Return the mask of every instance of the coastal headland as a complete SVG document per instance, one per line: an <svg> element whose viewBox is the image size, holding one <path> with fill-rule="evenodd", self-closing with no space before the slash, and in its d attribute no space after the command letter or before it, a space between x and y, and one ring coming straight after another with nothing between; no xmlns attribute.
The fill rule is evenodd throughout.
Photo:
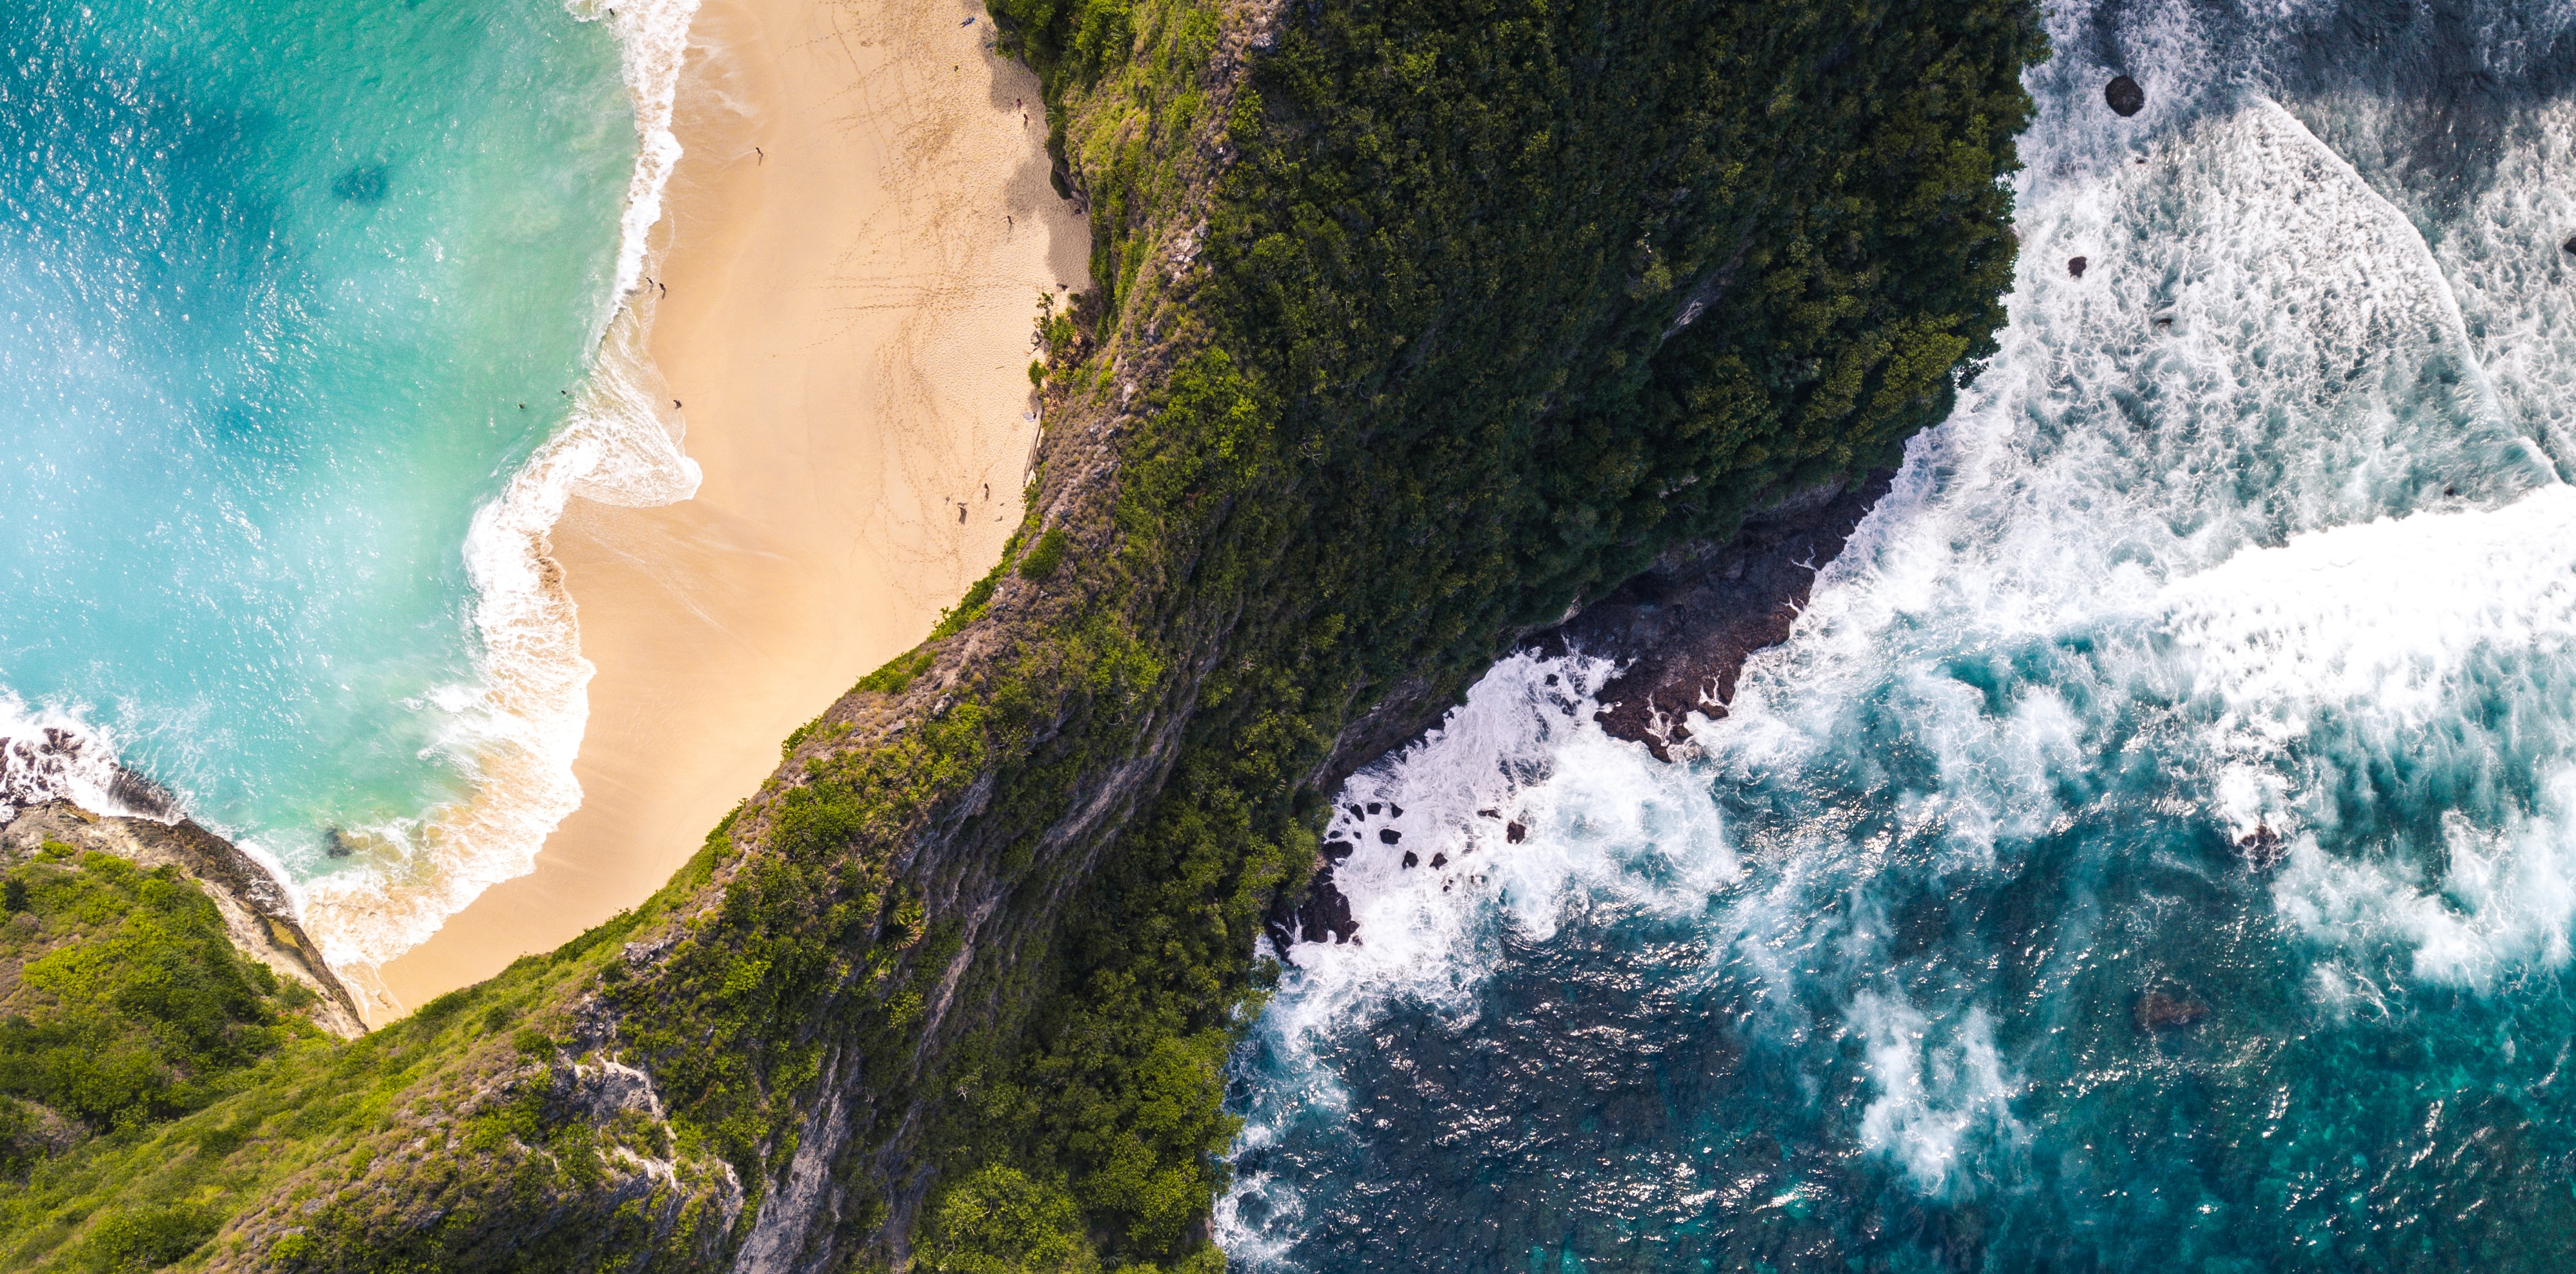
<svg viewBox="0 0 2576 1274"><path fill-rule="evenodd" d="M2046 47L2030 5L1668 4L1630 16L1527 2L1477 14L1415 5L1004 0L988 19L959 8L882 17L887 31L1004 24L998 47L1038 71L1048 165L1025 174L1077 197L1094 236L1084 272L1041 326L1044 428L1028 497L984 573L927 632L862 677L817 677L831 703L778 700L785 742L692 811L603 810L683 784L683 764L611 772L586 746L585 813L703 842L643 903L350 1043L283 1050L241 1094L64 1163L9 1204L30 1236L7 1251L21 1265L110 1261L149 1223L214 1270L869 1269L1223 1270L1210 1222L1238 1125L1224 1107L1227 1057L1279 970L1255 950L1264 922L1316 874L1329 793L1354 764L1432 724L1495 659L1695 542L1717 547L1789 498L1887 465L1995 348L2015 256L2007 175L2031 104L2019 75ZM662 666L662 694L763 652L721 623ZM969 75L965 57L881 63L857 32L858 97L918 75ZM557 536L590 647L592 606L587 510ZM663 368L689 422L711 411L676 348ZM758 491L717 498L719 450L695 436L710 508L758 507ZM600 646L599 734L624 694ZM871 393L865 366L805 392ZM695 281L669 269L671 336ZM814 471L800 453L768 451L764 473ZM832 613L872 621L893 587Z"/></svg>
<svg viewBox="0 0 2576 1274"><path fill-rule="evenodd" d="M710 0L696 16L673 118L684 152L667 191L646 280L617 322L650 324L650 357L705 480L692 500L638 509L575 498L552 536L594 676L576 773L584 801L547 839L533 874L491 888L423 945L367 976L368 1013L379 1022L561 942L646 898L699 846L700 836L777 765L779 740L867 672L917 641L997 555L1016 523L1037 423L1026 367L1037 293L1079 287L1089 271L1086 221L1050 188L1037 77L992 50L993 28L962 2Z"/></svg>

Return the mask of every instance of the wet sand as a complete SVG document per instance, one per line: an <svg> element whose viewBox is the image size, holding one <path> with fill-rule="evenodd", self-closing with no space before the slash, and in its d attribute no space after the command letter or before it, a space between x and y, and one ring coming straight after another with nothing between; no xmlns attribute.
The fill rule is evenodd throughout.
<svg viewBox="0 0 2576 1274"><path fill-rule="evenodd" d="M705 479L694 500L640 510L576 499L551 536L595 674L576 771L583 803L547 840L533 874L491 888L424 944L377 970L357 970L379 1021L560 943L644 899L697 850L713 824L777 766L779 741L883 661L910 647L996 558L1017 514L1036 428L1026 370L1037 293L1087 277L1086 223L1050 190L1035 77L988 50L994 29L969 0L710 0L695 21L674 124L685 153L673 176L637 316L651 322L650 350Z"/></svg>

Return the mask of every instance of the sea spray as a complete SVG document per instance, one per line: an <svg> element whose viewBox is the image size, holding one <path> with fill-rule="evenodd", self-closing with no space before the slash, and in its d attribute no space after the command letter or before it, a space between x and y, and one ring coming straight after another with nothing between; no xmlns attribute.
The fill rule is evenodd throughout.
<svg viewBox="0 0 2576 1274"><path fill-rule="evenodd" d="M26 807L49 800L65 799L100 813L150 816L160 811L132 807L119 795L121 768L115 763L115 738L84 721L82 712L58 707L33 708L13 694L0 689L0 822L6 822Z"/></svg>

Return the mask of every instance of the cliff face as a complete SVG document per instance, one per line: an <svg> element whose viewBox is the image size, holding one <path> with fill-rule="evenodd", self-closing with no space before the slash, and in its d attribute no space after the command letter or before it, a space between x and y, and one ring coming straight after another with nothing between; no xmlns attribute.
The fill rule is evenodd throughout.
<svg viewBox="0 0 2576 1274"><path fill-rule="evenodd" d="M1226 4L1192 0L1003 0L1005 37L1044 74L1054 147L1095 224L1094 290L1042 326L1049 369L1042 473L1013 546L923 646L874 674L788 741L779 772L709 836L707 850L646 907L329 1056L277 1061L262 1092L172 1128L223 1118L246 1139L195 1171L221 1228L196 1257L217 1268L1218 1269L1204 1225L1229 1136L1219 1073L1240 1013L1263 984L1251 951L1266 914L1314 871L1324 790L1352 766L1425 727L1492 658L1693 541L1728 542L1747 513L1890 460L1900 440L1946 411L1957 373L1988 351L2012 257L2002 176L2027 107L2016 76L2039 42L2023 3ZM176 1191L172 1167L98 1158L8 1205L57 1229L14 1250L25 1265L74 1259L109 1220Z"/></svg>

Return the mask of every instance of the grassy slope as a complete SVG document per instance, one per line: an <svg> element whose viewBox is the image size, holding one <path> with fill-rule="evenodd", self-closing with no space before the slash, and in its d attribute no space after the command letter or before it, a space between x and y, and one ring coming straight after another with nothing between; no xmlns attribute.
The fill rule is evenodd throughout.
<svg viewBox="0 0 2576 1274"><path fill-rule="evenodd" d="M1200 0L1006 0L998 9L1046 83L1051 124L1095 219L1095 294L1051 325L1047 468L1015 546L933 637L790 739L787 765L647 908L349 1047L288 1047L256 1065L254 1088L178 1122L70 1157L1 1199L16 1265L74 1264L91 1237L180 1205L230 1220L187 1264L322 1269L674 1268L722 1263L741 1244L840 1263L898 1258L953 1271L1209 1265L1202 1227L1227 1135L1217 1067L1261 985L1249 955L1262 913L1312 867L1317 784L1352 717L1391 693L1436 706L1521 630L1614 583L1677 538L1720 533L1770 494L1875 461L1946 409L1956 369L1988 351L2012 257L2000 177L2027 109L2015 76L2039 40L2023 3L1322 3L1261 15ZM1266 44L1247 83L1231 69L1249 38Z"/></svg>

